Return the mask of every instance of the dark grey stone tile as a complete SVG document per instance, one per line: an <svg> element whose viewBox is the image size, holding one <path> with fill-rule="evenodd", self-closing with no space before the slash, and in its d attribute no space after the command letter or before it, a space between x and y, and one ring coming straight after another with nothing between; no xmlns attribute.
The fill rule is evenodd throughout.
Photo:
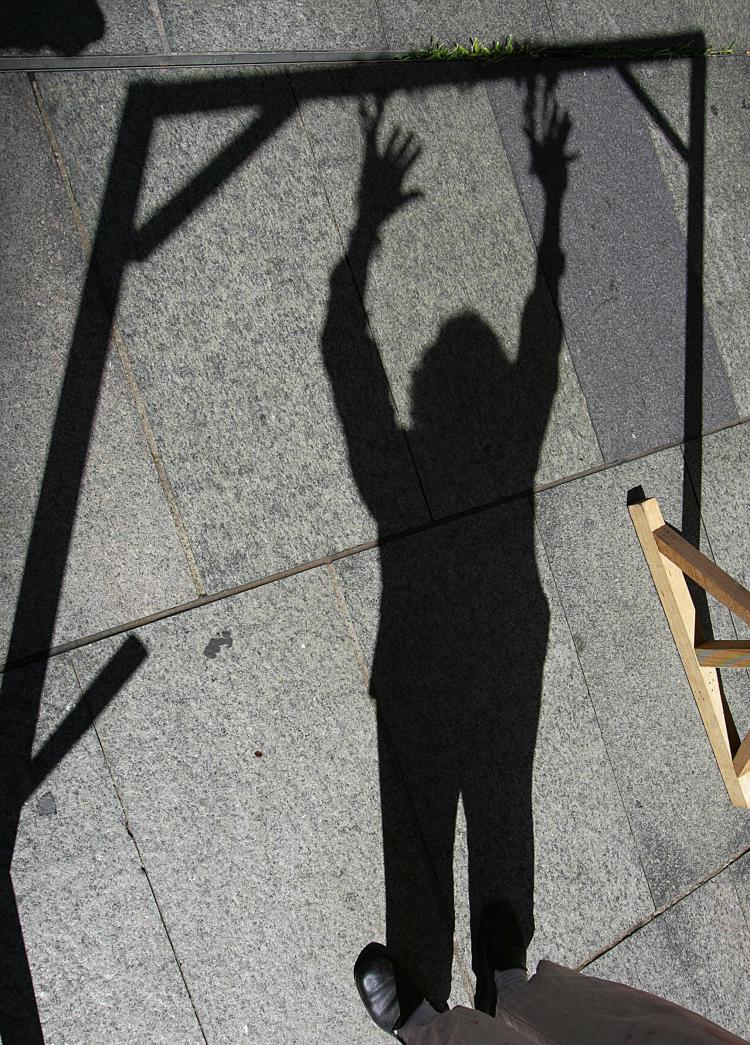
<svg viewBox="0 0 750 1045"><path fill-rule="evenodd" d="M750 60L740 57L732 59L710 60L706 62L704 196L705 200L704 281L705 304L716 343L725 365L740 414L744 416L750 413L750 373L747 366L748 350L750 346L750 245L741 231L745 222L746 204L750 187ZM690 73L687 62L642 64L633 70L639 82L665 118L684 142L689 141L689 107ZM650 121L649 128L664 177L671 191L681 227L686 226L687 176L686 165L654 123Z"/></svg>
<svg viewBox="0 0 750 1045"><path fill-rule="evenodd" d="M738 898L730 869L702 886L587 967L585 972L656 994L702 1015L743 1038L750 1036L750 1001L747 990L747 980L750 973L750 950L747 943L747 926L738 905Z"/></svg>
<svg viewBox="0 0 750 1045"><path fill-rule="evenodd" d="M602 461L585 402L556 314L484 90L467 67L424 65L350 69L331 76L347 93L344 98L305 99L305 71L294 73L293 82L302 102L303 118L339 228L348 240L349 257L366 305L369 326L382 358L401 427L405 431L433 514L438 517L574 473ZM406 191L418 190L422 197L399 210L386 196L385 162L366 152L360 109L360 95L378 91L388 95L381 123L374 136L381 154L392 133L411 134L421 151L404 180ZM335 376L344 364L329 352L329 368ZM389 214L374 232L375 214ZM376 385L370 381L369 402L376 401ZM360 400L368 402L366 386Z"/></svg>
<svg viewBox="0 0 750 1045"><path fill-rule="evenodd" d="M515 904L528 933L536 925L531 958L552 957L576 963L653 910L651 898L551 573L536 535L529 503L520 502L473 516L335 563L336 571L360 647L362 662L371 667L371 693L377 704L381 733L388 736L397 754L400 772L425 839L447 908L454 906L459 943L467 959L471 952L470 925L487 901L504 894ZM387 896L403 896L406 861L398 856L402 838L388 829L391 819L398 821L400 806L388 800L391 780L381 763ZM419 938L431 899L414 896L405 911L395 907L391 925L401 938ZM429 947L435 961L438 946Z"/></svg>
<svg viewBox="0 0 750 1045"><path fill-rule="evenodd" d="M196 596L132 397L114 349L108 354L80 490L75 491L72 460L85 433L81 418L99 380L86 363L77 367L77 386L68 388L69 415L56 436L71 453L62 452L62 469L49 479L44 507L38 501L86 271L83 253L27 78L6 73L1 82L3 131L0 135L0 242L4 261L0 278L2 342L0 440L3 445L0 511L3 544L0 559L0 629L5 656L34 518L39 526L34 587L26 589L24 634L16 636L15 655L49 643L48 625L55 620L53 640L60 643ZM69 542L65 503L76 494L74 523L59 606L50 604L53 567ZM97 328L98 303L81 330ZM79 339L79 360L87 356L89 341Z"/></svg>
<svg viewBox="0 0 750 1045"><path fill-rule="evenodd" d="M373 711L326 568L321 568L155 624L136 633L148 650L148 658L99 719L98 730L108 762L208 1041L374 1042L378 1035L353 988L352 967L358 951L371 939L383 939L383 887L377 741ZM75 651L75 666L85 686L111 654L112 642Z"/></svg>
<svg viewBox="0 0 750 1045"><path fill-rule="evenodd" d="M552 94L561 111L568 114L572 125L568 148L578 154L570 169L569 184L562 203L562 244L566 257L560 295L560 312L568 344L605 459L612 460L683 438L688 425L697 431L737 417L737 409L707 319L704 325L703 392L699 419L692 404L685 417L686 247L649 133L646 115L614 69L591 69L561 74ZM506 80L488 82L488 90L529 221L538 243L543 231L543 201L538 181L528 173L528 139L523 126L527 86ZM541 79L535 101L541 106ZM552 67L538 66L538 72L547 74Z"/></svg>
<svg viewBox="0 0 750 1045"><path fill-rule="evenodd" d="M548 7L553 25L555 38L560 43L572 43L582 41L613 40L630 37L659 39L671 35L683 36L689 33L704 33L708 45L725 46L734 42L741 54L750 44L750 35L746 6L742 0L711 0L707 3L699 0L660 0L647 6L637 3L598 5L592 2L575 3L570 0L550 0Z"/></svg>
<svg viewBox="0 0 750 1045"><path fill-rule="evenodd" d="M51 54L66 55L89 54L135 54L161 52L162 46L148 0L73 0L67 3L30 4L19 0L5 0L0 15L0 54Z"/></svg>
<svg viewBox="0 0 750 1045"><path fill-rule="evenodd" d="M75 745L40 782L22 810L12 867L12 877L45 1041L150 1041L171 1045L204 1041L133 840L130 836L95 729L91 725ZM33 751L37 756L82 696L67 656L49 661ZM4 676L4 700L22 703L40 670L35 667ZM4 964L10 952L3 925L0 973L4 993L16 974ZM13 1038L6 1023L8 1011L2 1013L7 1040L28 1040L29 1022L15 1028L21 1037ZM8 716L15 712L3 703L3 759L8 755ZM4 786L1 799L4 806L9 796Z"/></svg>
<svg viewBox="0 0 750 1045"><path fill-rule="evenodd" d="M386 40L376 0L336 0L332 3L317 4L311 1L290 3L279 0L262 0L250 8L239 0L225 0L212 6L209 17L206 10L195 6L187 0L159 0L172 50L177 51L238 51L364 49L386 47Z"/></svg>
<svg viewBox="0 0 750 1045"><path fill-rule="evenodd" d="M745 811L731 807L625 504L628 490L640 484L648 496L657 497L665 519L680 528L682 519L683 459L676 448L546 491L538 497L538 523L608 752L656 905L662 904L720 864L750 841L750 825ZM732 621L717 612L714 617L715 631L725 637ZM700 547L709 549L704 533Z"/></svg>
<svg viewBox="0 0 750 1045"><path fill-rule="evenodd" d="M128 268L120 296L119 321L154 430L207 587L215 591L424 520L427 512L403 435L390 421L387 393L381 401L383 416L356 409L362 370L345 362L343 410L355 415L354 429L345 436L321 356L329 299L329 280L342 248L287 78L282 72L225 78L203 74L159 75L145 92L161 106L180 105L188 114L161 117L154 126L137 218L140 227L240 134L261 110L280 126L197 208L145 260ZM43 87L87 222L94 224L128 86L140 77L100 74L82 81L45 76ZM371 353L354 284L344 272L334 306L350 320L366 354ZM327 347L343 356L336 339L346 334L328 331ZM385 377L375 358L373 379L384 385ZM134 173L123 172L123 192ZM358 484L371 492L365 505Z"/></svg>
<svg viewBox="0 0 750 1045"><path fill-rule="evenodd" d="M399 3L394 0L379 0L389 47L396 48L425 47L433 37L446 44L467 43L472 36L488 43L497 39L504 41L507 35L512 35L518 40L552 41L553 35L547 6L538 0L526 3L516 0L503 4L502 9L487 0L469 0L465 4L453 0L437 0L428 7L416 0L409 0Z"/></svg>

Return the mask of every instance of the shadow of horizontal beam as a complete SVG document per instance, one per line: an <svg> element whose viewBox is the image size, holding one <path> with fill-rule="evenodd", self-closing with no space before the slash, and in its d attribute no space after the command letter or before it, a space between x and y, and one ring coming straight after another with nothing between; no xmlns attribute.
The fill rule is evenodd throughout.
<svg viewBox="0 0 750 1045"><path fill-rule="evenodd" d="M159 54L105 54L72 56L20 55L0 57L0 71L40 72L45 71L91 71L107 69L171 69L205 67L219 68L248 65L274 65L403 61L413 55L414 49L331 50L303 50L204 52ZM613 55L633 57L633 52L640 52L651 61L667 60L674 57L673 52L682 50L688 53L699 46L698 36L681 34L657 38L637 38L595 42L589 41L563 46L550 46L540 41L529 41L528 46L534 51L539 50L543 59L592 62L612 61ZM512 58L497 63L505 66L518 64L526 59ZM464 64L476 64L476 59L470 59Z"/></svg>

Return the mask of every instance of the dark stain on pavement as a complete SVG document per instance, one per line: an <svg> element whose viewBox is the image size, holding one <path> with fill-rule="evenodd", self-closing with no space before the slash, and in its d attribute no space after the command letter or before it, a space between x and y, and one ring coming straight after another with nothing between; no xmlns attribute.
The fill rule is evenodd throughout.
<svg viewBox="0 0 750 1045"><path fill-rule="evenodd" d="M220 634L210 640L204 650L204 655L210 659L215 659L221 651L222 647L230 647L234 644L231 636L231 632L227 629L222 631Z"/></svg>
<svg viewBox="0 0 750 1045"><path fill-rule="evenodd" d="M57 807L55 799L52 793L48 791L39 798L36 804L37 812L42 816L54 816L57 812Z"/></svg>

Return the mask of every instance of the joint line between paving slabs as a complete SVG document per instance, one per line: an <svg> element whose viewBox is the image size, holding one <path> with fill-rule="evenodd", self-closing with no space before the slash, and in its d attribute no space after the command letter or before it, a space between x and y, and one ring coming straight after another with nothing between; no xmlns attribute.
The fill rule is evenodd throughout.
<svg viewBox="0 0 750 1045"><path fill-rule="evenodd" d="M380 0L374 0L375 7L379 20L383 38L386 49L390 48L389 40L380 4Z"/></svg>
<svg viewBox="0 0 750 1045"><path fill-rule="evenodd" d="M162 459L142 394L137 382L125 342L113 317L111 333L129 389L141 423L148 447L187 565L194 586L199 596L206 595L206 590L179 507L177 500ZM29 73L29 80L63 186L81 239L85 257L92 264L92 242L77 201L71 179L45 105L41 88L34 75ZM108 292L100 273L97 273L103 309L107 307L106 303Z"/></svg>
<svg viewBox="0 0 750 1045"><path fill-rule="evenodd" d="M575 967L577 971L581 971L600 958L677 906L700 888L706 885L744 857L750 854L750 845L744 849L734 854L718 867L709 872L700 879L689 886L666 903L656 908L654 912L639 921L626 930L614 940L601 948L585 959Z"/></svg>
<svg viewBox="0 0 750 1045"><path fill-rule="evenodd" d="M546 547L542 533L536 522L532 496L532 513L534 517L534 526L539 539L552 582L557 600L566 625L585 687L587 695L604 748L619 800L626 819L638 860L652 905L656 911L655 899L643 861L640 848L633 827L628 809L624 800L615 768L606 740L596 706L591 693L586 672L583 666L559 586Z"/></svg>
<svg viewBox="0 0 750 1045"><path fill-rule="evenodd" d="M354 626L344 594L340 586L334 563L327 562L326 567L338 606L354 650L354 655L369 693L370 674L365 657Z"/></svg>
<svg viewBox="0 0 750 1045"><path fill-rule="evenodd" d="M545 491L557 488L630 462L646 459L665 450L683 446L681 439L625 457L589 468L565 477L502 497L490 502L352 546L271 574L212 593L200 594L196 599L175 605L51 647L36 651L0 665L0 674L51 657L157 622L193 609L245 593L252 590L367 551L373 550L392 542L427 532L437 527L462 520ZM750 414L705 430L704 436L718 433L750 422Z"/></svg>
<svg viewBox="0 0 750 1045"><path fill-rule="evenodd" d="M128 818L126 808L111 766L95 719L92 714L91 728L96 737L114 791L121 811L125 828L134 846L142 872L146 880L176 965L198 1025L204 1044L208 1045L208 1041L194 1000L162 911L147 869L137 840ZM73 658L71 656L70 663L80 691L84 692Z"/></svg>
<svg viewBox="0 0 750 1045"><path fill-rule="evenodd" d="M141 421L148 446L171 517L186 560L191 579L199 596L205 595L207 590L201 575L188 533L182 517L176 497L163 462L145 404L134 374L131 361L117 324L113 322L112 335L128 385Z"/></svg>
<svg viewBox="0 0 750 1045"><path fill-rule="evenodd" d="M548 17L553 40L555 46L559 46L557 34L552 14L550 7L549 0L545 0L545 6L547 13Z"/></svg>
<svg viewBox="0 0 750 1045"><path fill-rule="evenodd" d="M171 55L172 51L165 25L159 4L159 0L148 0L148 6L156 27L160 40L164 54Z"/></svg>

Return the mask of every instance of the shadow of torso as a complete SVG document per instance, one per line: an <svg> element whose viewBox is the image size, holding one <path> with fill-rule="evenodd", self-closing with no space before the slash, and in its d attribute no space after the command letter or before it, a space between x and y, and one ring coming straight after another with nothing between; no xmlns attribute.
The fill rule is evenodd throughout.
<svg viewBox="0 0 750 1045"><path fill-rule="evenodd" d="M513 904L529 937L533 931L533 859L532 772L550 613L537 568L533 504L527 497L482 512L464 516L407 539L380 543L382 589L379 626L370 689L378 708L388 944L429 983L436 997L447 996L453 951L454 903L453 867L459 795L465 812L469 902L473 922L485 904L502 895ZM510 489L529 491L533 485L548 405L530 401L528 388L519 387L522 371L508 363L491 329L477 317L467 313L450 320L426 354L413 382L412 427L406 435L431 503L477 504Z"/></svg>

